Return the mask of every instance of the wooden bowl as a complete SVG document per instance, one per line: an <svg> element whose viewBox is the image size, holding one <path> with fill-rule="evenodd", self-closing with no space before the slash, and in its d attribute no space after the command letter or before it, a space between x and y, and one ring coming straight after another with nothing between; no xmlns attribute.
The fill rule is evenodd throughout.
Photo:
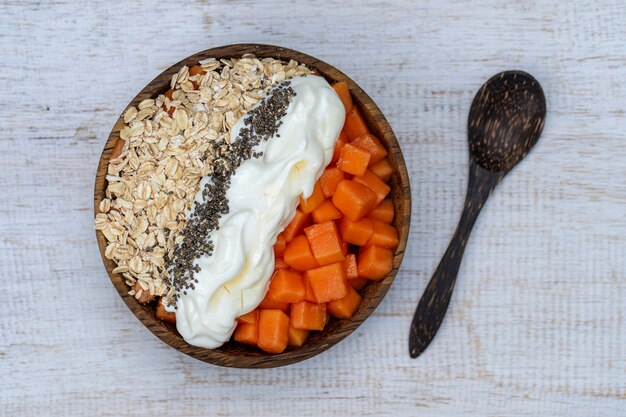
<svg viewBox="0 0 626 417"><path fill-rule="evenodd" d="M301 361L323 352L349 335L375 310L388 290L402 261L407 242L410 221L411 201L409 180L403 156L394 133L380 110L372 100L354 81L332 66L311 56L289 49L270 45L248 44L237 44L207 50L188 57L167 69L146 86L127 106L137 106L142 100L155 97L168 89L171 78L183 65L192 66L200 60L212 57L219 58L232 58L251 53L259 57L270 57L286 60L293 59L315 70L330 82L347 81L355 104L366 118L369 128L385 145L389 152L389 159L395 169L391 184L391 196L394 202L396 213L394 222L399 231L400 242L395 254L393 270L380 282L372 282L361 291L362 302L353 318L349 320L332 319L323 331L310 337L302 347L290 347L282 354L266 354L254 347L230 342L217 349L211 350L188 345L178 333L175 326L155 319L155 305L140 305L134 297L128 295L129 289L121 275L111 273L117 264L105 257L106 240L102 232L96 231L97 240L104 265L113 284L121 297L136 317L155 335L170 346L190 356L215 365L243 368L268 368L286 365ZM97 214L100 202L105 196L107 167L112 149L119 137L119 132L123 125L124 109L112 130L100 158L95 182L94 199L94 209Z"/></svg>

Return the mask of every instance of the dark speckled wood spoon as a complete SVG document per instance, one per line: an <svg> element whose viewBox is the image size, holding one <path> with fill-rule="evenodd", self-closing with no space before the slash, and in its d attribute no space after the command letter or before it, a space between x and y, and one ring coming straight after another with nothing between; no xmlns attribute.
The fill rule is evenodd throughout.
<svg viewBox="0 0 626 417"><path fill-rule="evenodd" d="M470 233L482 207L495 187L514 166L525 157L538 140L543 128L546 111L545 99L541 86L531 75L521 71L507 71L495 75L482 86L473 100L468 121L468 137L470 152L469 180L464 208L457 228L450 244L426 289L418 305L410 328L409 351L412 358L419 356L431 342L440 326L447 310L462 258Z"/></svg>

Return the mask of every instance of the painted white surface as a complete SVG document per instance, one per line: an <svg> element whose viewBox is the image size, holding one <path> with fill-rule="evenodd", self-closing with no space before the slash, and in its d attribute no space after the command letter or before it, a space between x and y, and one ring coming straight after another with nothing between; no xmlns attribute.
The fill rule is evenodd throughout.
<svg viewBox="0 0 626 417"><path fill-rule="evenodd" d="M461 416L617 416L626 414L626 5L621 1L434 1L380 3L340 1L316 4L286 2L280 7L247 2L55 1L0 1L0 196L0 276L2 280L0 327L0 416L237 416L297 415L302 416ZM151 335L129 312L111 286L100 260L92 228L92 189L97 160L114 121L129 100L162 69L186 56L209 47L238 42L276 43L315 55L347 72L374 98L390 121L402 145L412 181L413 217L409 250L399 276L379 309L360 329L334 349L303 363L275 370L237 370L214 367L179 354ZM533 73L544 86L550 111L542 138L532 154L501 184L481 215L468 247L448 316L431 348L417 360L408 359L407 331L415 305L455 228L465 191L467 159L465 136L466 114L475 91L492 73L514 67Z"/></svg>

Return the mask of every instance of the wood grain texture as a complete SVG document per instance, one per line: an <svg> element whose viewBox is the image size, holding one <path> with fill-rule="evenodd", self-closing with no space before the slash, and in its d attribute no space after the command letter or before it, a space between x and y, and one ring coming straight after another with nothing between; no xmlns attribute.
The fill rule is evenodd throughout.
<svg viewBox="0 0 626 417"><path fill-rule="evenodd" d="M622 0L554 2L535 0L513 2L504 0L392 2L348 1L286 2L280 7L237 1L222 2L22 1L0 1L0 75L3 103L0 107L0 191L5 200L0 206L0 270L3 313L0 319L0 416L269 416L273 415L328 416L621 416L626 408L626 180L626 10ZM279 44L320 58L349 75L372 97L388 119L402 147L409 171L413 201L411 234L401 270L377 311L349 337L328 351L305 362L271 370L222 369L180 354L159 341L130 314L105 274L93 236L93 178L102 147L123 107L156 75L181 58L210 47L240 42ZM512 68L527 70L544 86L549 111L542 137L535 149L493 193L476 225L466 251L446 319L428 350L417 361L409 358L405 342L414 308L448 243L459 217L467 184L467 114L475 92L491 74Z"/></svg>
<svg viewBox="0 0 626 417"><path fill-rule="evenodd" d="M321 353L347 337L367 319L380 303L394 280L405 253L410 225L411 207L410 185L405 162L399 144L387 120L373 101L354 81L332 66L314 57L283 47L254 44L238 44L218 47L203 51L181 60L164 71L140 91L122 112L109 135L98 163L94 191L94 215L99 212L100 203L105 197L108 164L120 142L120 131L124 125L123 115L130 106L138 106L140 102L148 98L155 98L169 89L172 77L184 65L190 67L207 58L227 59L238 58L246 54L253 54L259 58L272 57L286 61L293 60L306 65L331 82L347 81L353 101L365 119L369 128L382 142L388 150L389 160L394 169L390 184L391 188L390 197L394 203L395 210L394 223L399 235L399 243L395 252L393 268L383 280L369 283L361 292L362 301L351 320L331 319L322 332L313 334L301 347L289 347L282 354L266 354L257 348L237 343L228 343L217 349L205 349L189 345L178 332L175 325L165 323L155 317L156 303L143 305L136 299L128 294L129 289L121 275L111 273L117 264L103 256L108 243L105 236L98 230L96 234L100 254L111 281L121 297L132 312L150 331L170 346L188 355L215 365L239 368L269 368L288 365L307 359Z"/></svg>

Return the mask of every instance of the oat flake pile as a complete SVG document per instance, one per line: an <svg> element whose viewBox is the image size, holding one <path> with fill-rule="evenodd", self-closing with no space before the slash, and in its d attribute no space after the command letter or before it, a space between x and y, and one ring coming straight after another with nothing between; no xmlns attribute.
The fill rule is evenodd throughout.
<svg viewBox="0 0 626 417"><path fill-rule="evenodd" d="M110 160L108 168L106 198L102 200L95 221L96 229L101 230L108 242L105 252L106 257L116 262L117 266L112 272L122 274L131 289L129 293L142 302L146 302L157 296L163 296L166 302L175 296L175 290L170 288L166 269L166 259L172 257L175 246L182 241L181 233L186 223L185 216L193 201L201 179L212 172L214 160L229 151L230 130L237 120L263 98L272 87L285 79L312 73L309 69L292 60L286 63L270 58L261 59L245 54L241 59L220 60L208 59L198 62L203 71L191 71L185 66L172 77L170 93L142 101L136 108L131 106L124 114L125 125L119 133L125 143L119 156Z"/></svg>

